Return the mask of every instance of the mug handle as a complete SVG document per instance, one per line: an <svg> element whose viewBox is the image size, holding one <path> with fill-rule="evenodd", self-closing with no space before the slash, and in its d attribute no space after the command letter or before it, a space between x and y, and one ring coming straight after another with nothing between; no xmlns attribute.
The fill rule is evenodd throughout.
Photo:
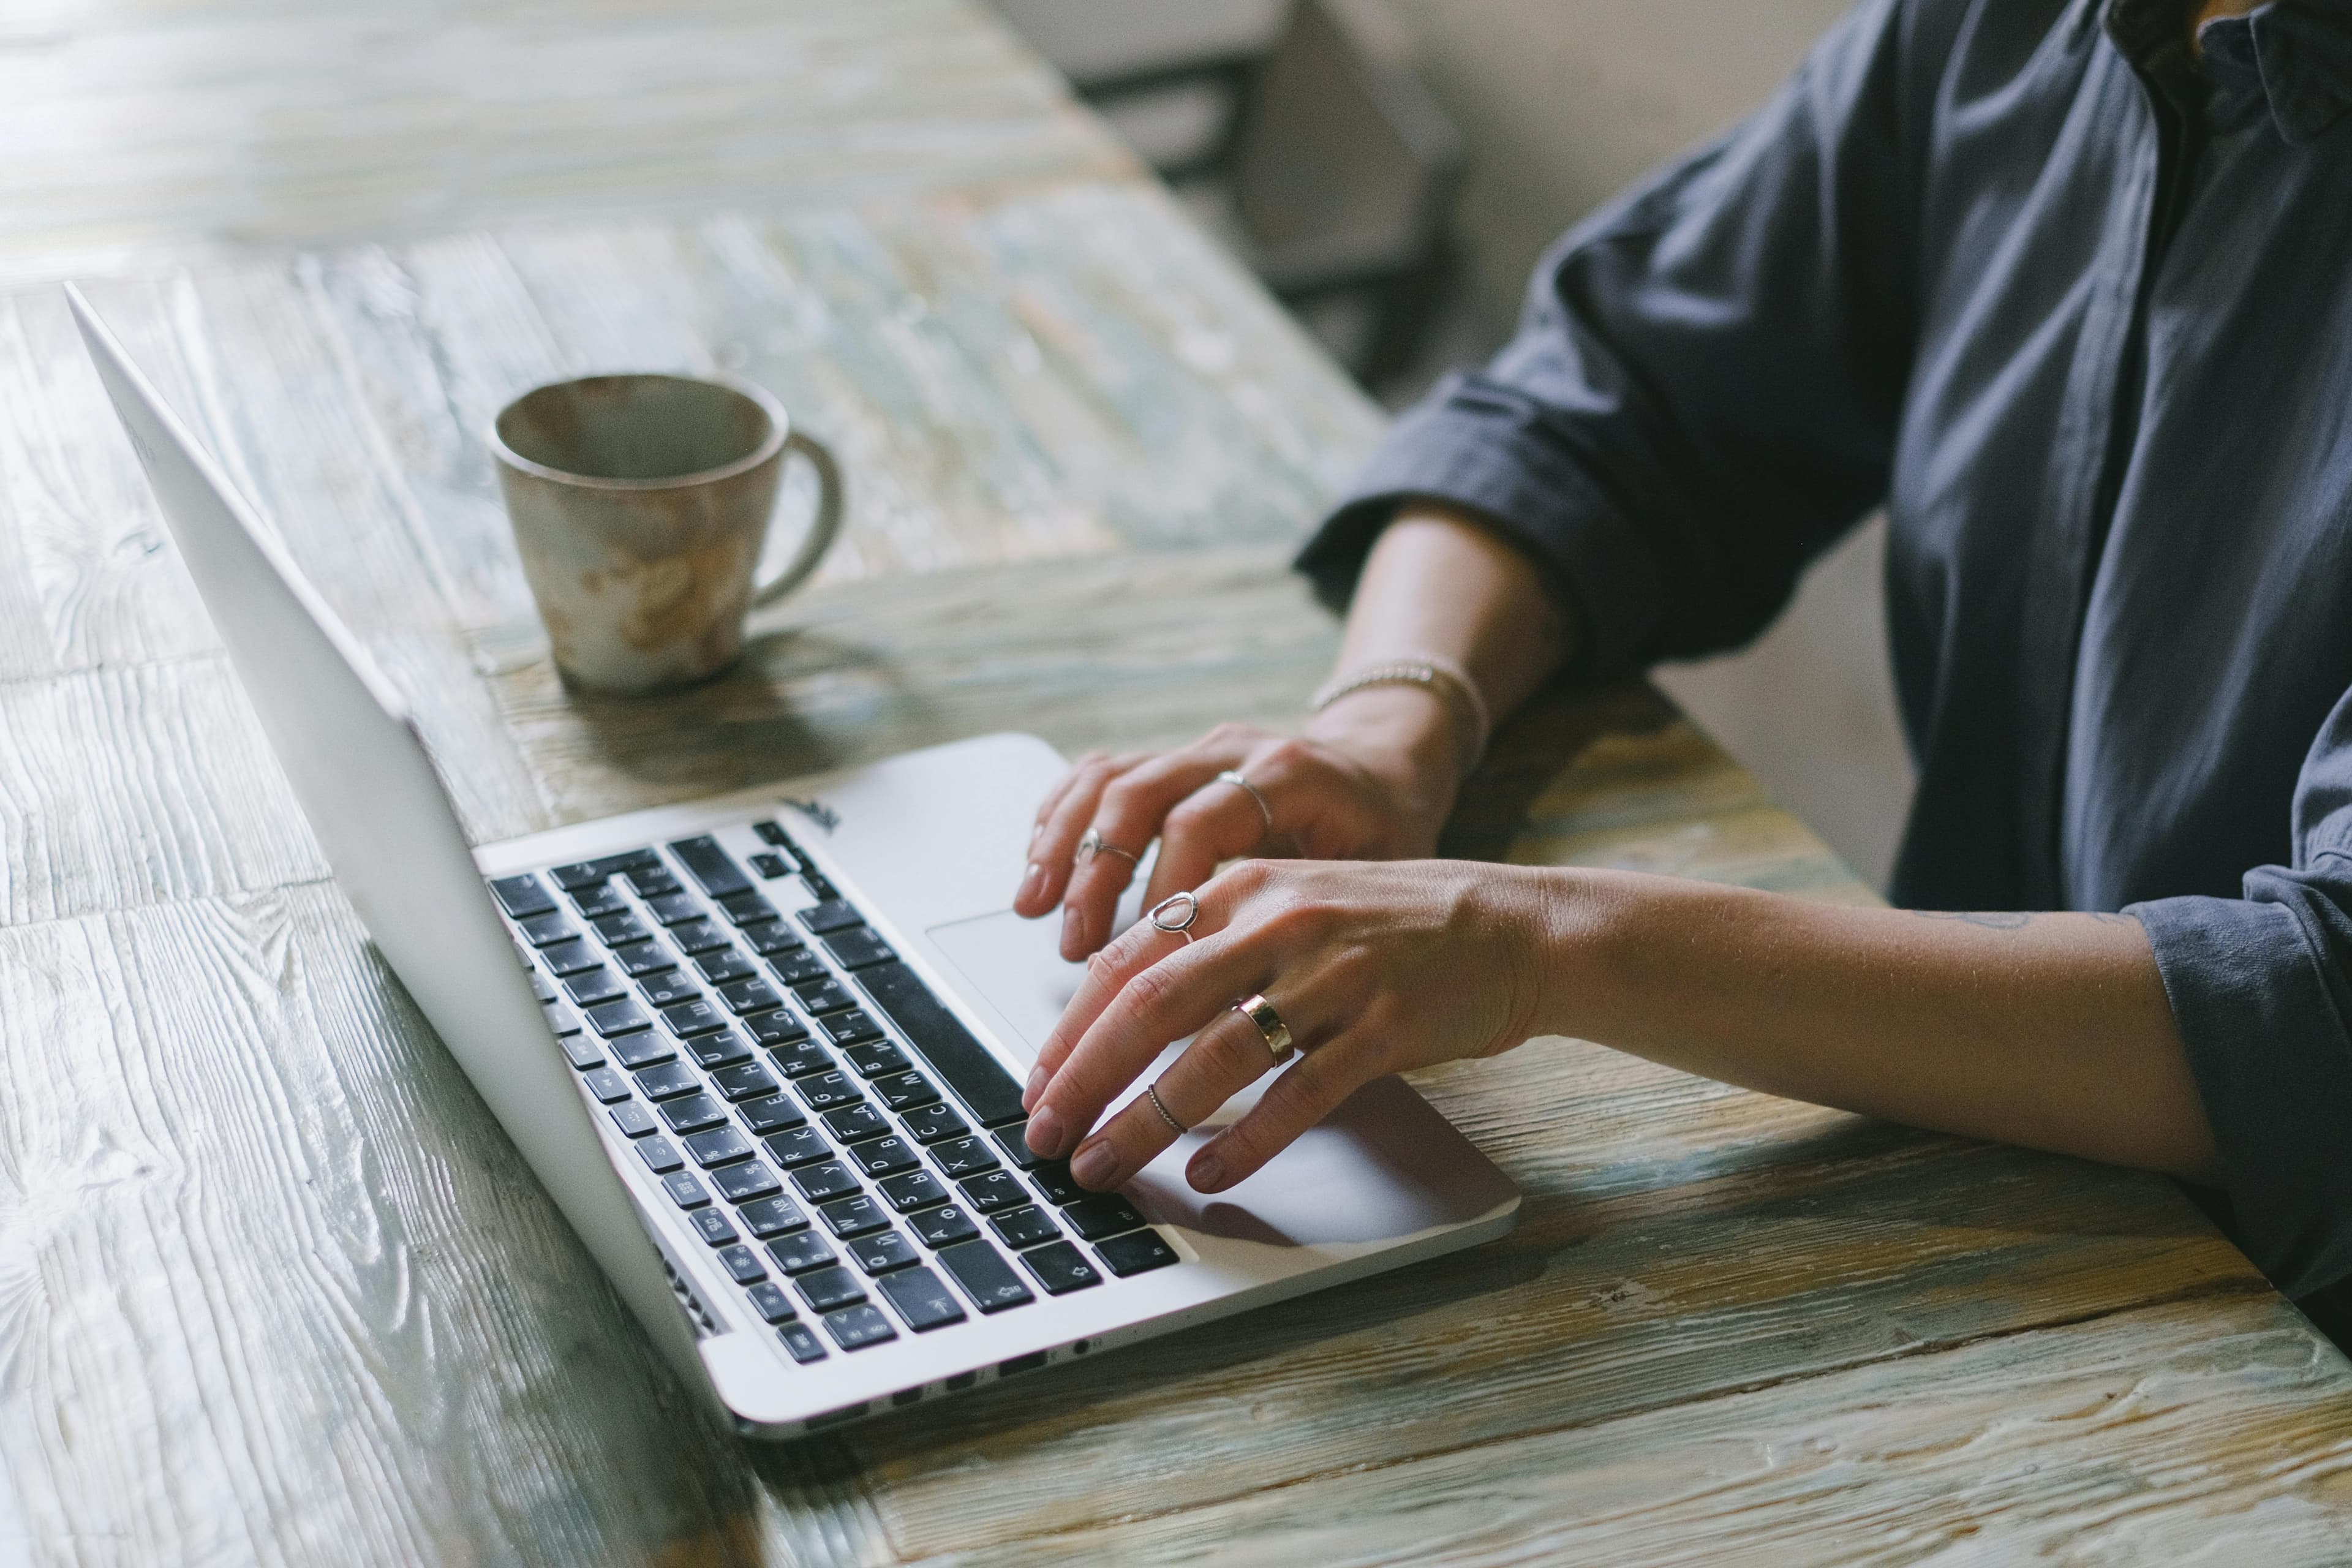
<svg viewBox="0 0 2352 1568"><path fill-rule="evenodd" d="M796 452L812 465L819 481L819 497L807 534L793 559L772 578L755 586L751 602L755 606L769 605L797 588L814 572L839 535L845 503L845 487L839 465L825 445L794 428L786 434L786 454Z"/></svg>

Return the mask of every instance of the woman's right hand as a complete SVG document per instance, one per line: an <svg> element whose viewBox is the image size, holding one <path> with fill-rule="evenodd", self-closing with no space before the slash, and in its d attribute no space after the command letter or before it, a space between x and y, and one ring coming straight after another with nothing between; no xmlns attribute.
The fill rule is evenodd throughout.
<svg viewBox="0 0 2352 1568"><path fill-rule="evenodd" d="M1118 900L1135 877L1136 862L1156 837L1161 844L1143 900L1147 910L1174 892L1202 886L1223 861L1252 854L1293 853L1321 860L1428 858L1454 801L1461 742L1444 701L1425 690L1402 686L1362 689L1315 716L1303 735L1286 735L1242 724L1222 724L1190 746L1169 752L1085 755L1039 808L1027 869L1013 907L1032 919L1064 906L1061 954L1073 962L1089 957L1109 940ZM1091 826L1106 849L1079 858L1080 840ZM1243 774L1257 795L1217 780L1228 769Z"/></svg>

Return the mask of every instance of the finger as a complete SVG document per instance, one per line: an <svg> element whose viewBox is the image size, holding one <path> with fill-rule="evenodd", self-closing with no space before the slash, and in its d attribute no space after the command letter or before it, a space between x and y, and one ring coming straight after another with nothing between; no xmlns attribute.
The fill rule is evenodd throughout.
<svg viewBox="0 0 2352 1568"><path fill-rule="evenodd" d="M1107 1104L1144 1071L1169 1044L1205 1027L1229 1007L1234 999L1263 988L1270 961L1263 943L1248 941L1229 931L1194 943L1133 974L1103 1009L1041 1091L1030 1119L1031 1147L1050 1156L1067 1153L1099 1119Z"/></svg>
<svg viewBox="0 0 2352 1568"><path fill-rule="evenodd" d="M1162 931L1147 919L1139 921L1087 960L1079 985L1041 1048L1024 1089L1024 1109L1034 1110L1042 1090L1087 1030L1133 974L1190 944L1186 933ZM1197 911L1191 935L1205 934L1207 929Z"/></svg>
<svg viewBox="0 0 2352 1568"><path fill-rule="evenodd" d="M1073 1177L1082 1185L1101 1192L1121 1184L1171 1146L1182 1132L1208 1120L1235 1094L1276 1067L1264 1036L1250 1020L1229 1009L1223 1016L1209 1024L1152 1087L1165 1116L1148 1094L1133 1100L1081 1142L1070 1160Z"/></svg>
<svg viewBox="0 0 2352 1568"><path fill-rule="evenodd" d="M1199 888L1213 877L1221 864L1257 848L1265 837L1264 816L1245 791L1217 781L1212 773L1210 779L1167 811L1161 828L1160 847L1143 900L1147 910L1179 890Z"/></svg>
<svg viewBox="0 0 2352 1568"><path fill-rule="evenodd" d="M1092 814L1102 789L1118 773L1149 753L1129 753L1119 756L1095 754L1074 768L1032 840L1028 865L1013 907L1017 912L1032 919L1050 911L1063 897L1076 843Z"/></svg>
<svg viewBox="0 0 2352 1568"><path fill-rule="evenodd" d="M1214 735L1202 744L1151 759L1117 776L1103 788L1090 825L1108 848L1084 858L1073 872L1066 893L1064 956L1074 961L1097 949L1111 934L1118 900L1135 877L1139 858L1159 834L1169 809L1238 760L1238 747L1218 744Z"/></svg>
<svg viewBox="0 0 2352 1568"><path fill-rule="evenodd" d="M1338 1109L1357 1089L1384 1070L1374 1052L1373 1032L1360 1026L1344 1030L1293 1064L1272 1081L1251 1110L1199 1150L1187 1165L1187 1182L1202 1194L1224 1191L1258 1171L1273 1157Z"/></svg>

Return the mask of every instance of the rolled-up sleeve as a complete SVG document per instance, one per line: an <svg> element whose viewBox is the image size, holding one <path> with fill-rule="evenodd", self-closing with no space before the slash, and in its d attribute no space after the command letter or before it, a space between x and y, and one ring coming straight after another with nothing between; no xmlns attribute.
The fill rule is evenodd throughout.
<svg viewBox="0 0 2352 1568"><path fill-rule="evenodd" d="M2127 907L2147 931L2194 1077L2226 1169L2233 1231L2253 1261L2291 1296L2305 1296L2352 1277L2352 693L2336 706L2305 759L2294 800L2293 864L2260 867L2245 875L2242 900L2189 897L2154 900Z"/></svg>
<svg viewBox="0 0 2352 1568"><path fill-rule="evenodd" d="M1784 605L1803 565L1882 499L1916 326L1912 148L1905 126L1900 0L1870 0L1832 30L1771 103L1730 134L1658 174L1559 240L1536 272L1519 333L1484 372L1451 379L1393 426L1343 503L1309 541L1298 563L1329 603L1345 602L1373 539L1408 496L1466 507L1540 560L1575 601L1583 666L1604 672L1713 651L1750 638Z"/></svg>

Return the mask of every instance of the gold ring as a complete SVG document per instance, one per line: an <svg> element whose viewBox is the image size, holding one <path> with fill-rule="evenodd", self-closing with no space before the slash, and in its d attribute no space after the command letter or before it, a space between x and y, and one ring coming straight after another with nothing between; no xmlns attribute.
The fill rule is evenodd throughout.
<svg viewBox="0 0 2352 1568"><path fill-rule="evenodd" d="M1097 830L1090 826L1082 836L1076 849L1076 858L1082 860L1097 854L1108 854L1118 856L1128 860L1131 866L1139 865L1139 858L1137 854L1111 845L1105 841Z"/></svg>
<svg viewBox="0 0 2352 1568"><path fill-rule="evenodd" d="M1264 820L1266 836L1271 837L1275 832L1275 818L1269 804L1260 790L1237 770L1225 770L1217 774L1215 782L1239 788L1248 794L1258 808Z"/></svg>
<svg viewBox="0 0 2352 1568"><path fill-rule="evenodd" d="M1256 994L1233 1004L1234 1009L1248 1018L1260 1031L1273 1058L1273 1065L1279 1068L1296 1050L1292 1031L1263 994Z"/></svg>

